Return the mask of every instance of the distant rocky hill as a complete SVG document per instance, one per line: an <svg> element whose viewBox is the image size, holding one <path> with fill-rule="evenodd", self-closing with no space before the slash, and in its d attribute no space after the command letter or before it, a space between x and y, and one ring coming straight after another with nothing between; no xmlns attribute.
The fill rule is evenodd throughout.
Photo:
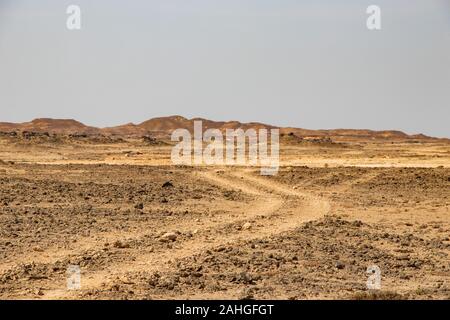
<svg viewBox="0 0 450 320"><path fill-rule="evenodd" d="M271 125L255 122L247 123L243 123L236 121L215 121L199 118L188 119L181 116L171 116L150 119L139 124L130 123L118 126L105 128L98 128L84 125L83 123L70 119L60 119L42 118L23 123L16 123L0 122L0 132L26 131L31 132L47 132L53 134L76 134L99 135L112 135L125 137L150 136L161 138L168 138L175 129L182 128L192 131L194 126L194 121L201 120L204 130L212 128L221 130L230 129L241 129L246 130L250 128L258 129L265 128L269 129L276 127ZM359 140L431 140L438 138L429 137L422 134L413 135L409 135L403 132L394 130L386 131L377 131L362 129L311 130L299 128L287 127L285 128L280 128L280 133L288 135L294 135L298 137L315 138L328 138L336 141Z"/></svg>
<svg viewBox="0 0 450 320"><path fill-rule="evenodd" d="M10 123L0 122L0 131L6 132L7 131L14 131L45 132L59 134L97 134L101 133L101 129L96 128L87 126L75 120L69 119L59 119L42 118L36 119L30 122L20 123Z"/></svg>

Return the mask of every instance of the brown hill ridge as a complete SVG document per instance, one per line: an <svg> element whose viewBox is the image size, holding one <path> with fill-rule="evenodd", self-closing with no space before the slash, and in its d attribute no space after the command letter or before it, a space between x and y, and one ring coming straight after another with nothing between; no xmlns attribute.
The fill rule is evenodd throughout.
<svg viewBox="0 0 450 320"><path fill-rule="evenodd" d="M39 119L35 119L30 122L18 123L14 123L0 122L0 131L6 132L17 131L40 132L45 132L59 134L74 134L78 133L89 134L95 134L100 133L101 130L97 128L87 126L75 120L69 119L61 119L41 118Z"/></svg>
<svg viewBox="0 0 450 320"><path fill-rule="evenodd" d="M33 132L46 132L54 134L72 134L113 135L126 137L151 135L150 136L165 138L169 137L173 130L183 128L192 132L195 120L202 120L203 130L211 128L222 130L229 129L241 129L246 130L250 128L258 129L263 128L275 128L274 126L257 122L243 123L236 121L215 121L199 118L188 119L181 116L170 116L166 117L153 118L139 124L130 123L118 126L105 128L98 128L84 125L83 123L70 119L61 119L41 118L23 123L16 123L0 122L0 132L24 131ZM378 131L361 129L312 130L297 128L291 128L280 128L281 134L291 134L299 137L320 138L329 138L342 141L349 140L428 140L437 139L420 134L416 135L409 135L403 132L394 130L384 131Z"/></svg>

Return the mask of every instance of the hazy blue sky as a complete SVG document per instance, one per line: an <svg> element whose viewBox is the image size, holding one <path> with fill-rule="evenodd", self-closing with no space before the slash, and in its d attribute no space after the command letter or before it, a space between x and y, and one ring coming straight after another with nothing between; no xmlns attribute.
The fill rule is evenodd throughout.
<svg viewBox="0 0 450 320"><path fill-rule="evenodd" d="M108 126L131 122L140 122L154 116L178 114L190 117L198 116L219 120L260 121L278 125L311 128L347 128L400 129L408 132L450 137L450 0L309 0L121 0L0 0L0 121L23 122L38 117L74 118L90 125ZM382 31L366 30L366 7L373 3L382 8ZM82 31L66 30L66 7L72 3L82 8Z"/></svg>

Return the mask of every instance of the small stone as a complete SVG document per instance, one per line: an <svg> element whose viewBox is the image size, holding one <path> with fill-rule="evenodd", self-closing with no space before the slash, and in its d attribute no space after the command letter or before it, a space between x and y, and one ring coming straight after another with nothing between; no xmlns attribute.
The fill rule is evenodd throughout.
<svg viewBox="0 0 450 320"><path fill-rule="evenodd" d="M36 289L35 292L35 294L39 296L43 296L44 294L42 290L40 289Z"/></svg>
<svg viewBox="0 0 450 320"><path fill-rule="evenodd" d="M357 227L361 227L363 224L361 221L357 220L352 222L353 226Z"/></svg>
<svg viewBox="0 0 450 320"><path fill-rule="evenodd" d="M245 223L242 227L243 230L248 230L252 227L251 223L247 222L248 223Z"/></svg>
<svg viewBox="0 0 450 320"><path fill-rule="evenodd" d="M131 246L127 243L125 243L119 240L118 240L114 242L113 246L116 248L121 248L121 249L125 248L129 248Z"/></svg>
<svg viewBox="0 0 450 320"><path fill-rule="evenodd" d="M165 182L162 186L164 188L169 188L173 187L173 184L169 181Z"/></svg>
<svg viewBox="0 0 450 320"><path fill-rule="evenodd" d="M160 241L166 242L169 241L175 241L177 238L177 234L173 232L168 232L161 236Z"/></svg>
<svg viewBox="0 0 450 320"><path fill-rule="evenodd" d="M339 261L335 263L335 267L338 269L343 269L345 268L345 264Z"/></svg>
<svg viewBox="0 0 450 320"><path fill-rule="evenodd" d="M252 291L253 290L248 289L244 289L241 293L239 297L240 300L250 300L254 299L254 295Z"/></svg>

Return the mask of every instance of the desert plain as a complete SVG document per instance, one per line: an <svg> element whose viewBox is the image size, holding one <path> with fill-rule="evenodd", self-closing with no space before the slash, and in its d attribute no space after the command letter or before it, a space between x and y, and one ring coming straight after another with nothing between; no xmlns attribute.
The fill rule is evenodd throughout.
<svg viewBox="0 0 450 320"><path fill-rule="evenodd" d="M170 156L173 144L169 139L98 133L79 134L18 132L14 134L4 129L0 139L0 299L450 299L450 141L419 136L387 135L357 135L335 132L329 137L301 138L302 132L281 134L280 142L280 169L276 176L261 176L259 168L246 166L177 166L172 164ZM75 264L81 269L81 286L79 290L67 290L67 268ZM367 289L367 267L377 265L381 272L381 290Z"/></svg>

